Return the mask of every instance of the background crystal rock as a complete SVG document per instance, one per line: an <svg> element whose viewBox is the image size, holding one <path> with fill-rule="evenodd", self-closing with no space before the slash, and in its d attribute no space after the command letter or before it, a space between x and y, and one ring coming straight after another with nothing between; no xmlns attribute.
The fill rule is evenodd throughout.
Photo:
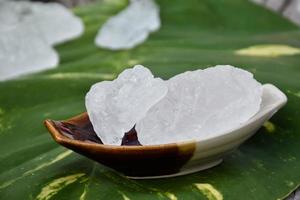
<svg viewBox="0 0 300 200"><path fill-rule="evenodd" d="M59 63L59 58L52 45L60 43L78 36L83 32L83 25L80 19L74 16L68 9L57 3L47 3L20 1L0 1L0 80L10 79L20 75L36 72L54 67Z"/></svg>
<svg viewBox="0 0 300 200"><path fill-rule="evenodd" d="M24 23L18 26L13 26L6 29L1 29L0 32L0 80L4 80L14 78L17 76L38 71L55 67L58 63L59 58L55 50L39 37L39 33L35 31L31 25L26 23ZM24 31L25 28L28 31Z"/></svg>
<svg viewBox="0 0 300 200"><path fill-rule="evenodd" d="M231 66L217 66L203 70L189 71L178 75L172 78L167 81L168 89L168 93L161 101L151 108L144 119L137 123L136 128L139 140L142 145L159 144L175 142L192 139L205 139L233 128L249 119L259 110L261 101L261 84L256 81L251 73Z"/></svg>
<svg viewBox="0 0 300 200"><path fill-rule="evenodd" d="M129 6L115 16L110 18L100 29L97 36L95 40L96 45L103 48L107 48L113 50L123 49L127 49L132 48L145 41L150 33L155 31L160 28L160 24L159 9L154 0L131 0Z"/></svg>
<svg viewBox="0 0 300 200"><path fill-rule="evenodd" d="M44 39L51 45L57 44L77 37L82 34L83 30L83 25L82 21L66 8L60 4L56 3L26 2L28 1L4 1L0 3L0 17L1 27L8 26L18 26L23 23L30 24L34 29L40 33L42 38ZM28 29L24 28L24 33Z"/></svg>
<svg viewBox="0 0 300 200"><path fill-rule="evenodd" d="M58 44L70 40L79 36L83 33L84 29L83 23L80 18L76 17L73 13L66 8L60 4L56 3L41 3L37 2L35 3L31 3L31 14L24 20L27 20L34 24L39 29L46 40L49 44L53 45Z"/></svg>
<svg viewBox="0 0 300 200"><path fill-rule="evenodd" d="M109 144L120 145L125 132L127 132L132 129L137 122L144 117L147 111L155 104L167 94L167 87L165 82L159 78L154 78L150 70L140 65L138 65L133 68L125 70L113 81L103 81L92 86L86 97L86 107L92 124L96 133L100 138L104 144Z"/></svg>

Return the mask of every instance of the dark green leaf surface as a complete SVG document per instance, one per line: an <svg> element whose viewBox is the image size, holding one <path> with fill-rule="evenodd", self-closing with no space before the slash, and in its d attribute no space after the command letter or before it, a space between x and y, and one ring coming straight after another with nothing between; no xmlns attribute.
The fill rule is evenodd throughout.
<svg viewBox="0 0 300 200"><path fill-rule="evenodd" d="M52 70L0 83L0 199L78 199L82 200L109 199L213 199L248 200L257 199L265 200L283 198L300 184L300 156L299 152L300 142L300 68L299 64L300 56L259 57L241 56L234 54L236 50L259 44L284 44L296 47L300 45L300 30L284 19L245 0L172 0L160 0L162 23L162 28L151 36L144 44L132 50L112 52L94 47L94 39L98 29L108 18L126 6L126 1L106 0L74 10L83 20L86 26L85 34L80 38L57 47L61 60L60 66ZM85 111L84 96L93 83L103 80L112 79L125 68L139 63L149 67L156 76L167 78L182 72L219 64L231 64L248 70L254 73L256 78L263 83L273 83L287 94L289 100L287 105L270 120L257 134L224 160L222 164L209 170L181 177L157 180L130 180L112 170L57 145L52 139L42 124L45 118L64 119Z"/></svg>

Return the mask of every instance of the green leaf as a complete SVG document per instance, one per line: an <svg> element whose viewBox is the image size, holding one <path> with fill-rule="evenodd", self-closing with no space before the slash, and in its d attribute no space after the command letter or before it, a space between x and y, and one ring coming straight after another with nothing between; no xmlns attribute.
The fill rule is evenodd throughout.
<svg viewBox="0 0 300 200"><path fill-rule="evenodd" d="M296 48L300 46L300 32L298 28L286 20L245 0L188 0L158 1L161 7L162 28L151 36L144 44L132 50L113 52L96 48L94 44L94 39L99 27L111 16L117 13L128 3L124 0L99 1L99 2L78 8L74 11L83 19L86 26L85 34L81 38L56 47L62 60L60 66L55 69L0 83L0 199L124 199L218 199L245 200L260 199L264 200L282 198L299 186L300 180L300 156L299 151L300 141L299 137L300 129L300 81L299 54L283 55L278 48L276 56L267 53L265 56L238 54L239 50L251 47L258 48L278 44ZM256 78L263 83L273 83L288 95L288 104L258 131L256 135L227 157L222 164L212 169L181 177L156 180L131 180L108 168L70 151L56 144L43 126L42 121L47 118L64 119L85 111L84 96L93 83L107 79L112 79L125 68L138 63L145 65L151 69L155 75L167 78L182 72L219 64L229 64L246 69L254 73Z"/></svg>

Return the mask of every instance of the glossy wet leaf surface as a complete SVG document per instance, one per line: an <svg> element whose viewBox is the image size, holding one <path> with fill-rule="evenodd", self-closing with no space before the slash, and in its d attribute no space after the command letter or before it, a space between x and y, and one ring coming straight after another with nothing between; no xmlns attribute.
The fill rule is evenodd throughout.
<svg viewBox="0 0 300 200"><path fill-rule="evenodd" d="M94 44L94 38L100 25L126 5L126 0L100 1L74 10L83 20L86 26L85 34L81 38L56 47L62 60L60 66L52 70L0 83L0 199L156 199L260 199L264 200L282 198L297 187L300 182L299 126L300 112L300 80L299 55L279 56L257 56L237 55L236 51L258 45L284 45L300 48L300 32L298 28L280 17L245 0L218 1L208 0L169 1L165 0L157 1L161 7L162 27L157 33L152 34L146 42L133 50L113 52L96 48ZM157 180L130 180L112 170L57 145L47 132L42 123L45 118L64 119L85 111L84 96L92 84L99 81L112 79L125 68L138 63L150 68L156 76L167 78L184 71L196 69L218 64L231 64L248 70L254 73L256 78L263 83L273 83L287 94L289 100L287 105L270 120L256 135L227 157L222 164L209 170L181 177Z"/></svg>

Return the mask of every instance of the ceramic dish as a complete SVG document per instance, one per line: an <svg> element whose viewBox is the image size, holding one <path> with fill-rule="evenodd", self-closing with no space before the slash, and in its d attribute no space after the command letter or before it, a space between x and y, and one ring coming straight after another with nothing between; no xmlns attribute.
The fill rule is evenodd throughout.
<svg viewBox="0 0 300 200"><path fill-rule="evenodd" d="M224 156L235 149L251 136L287 102L287 97L277 88L270 84L265 84L263 87L262 103L259 112L249 120L232 130L204 140L193 140L177 143L172 143L168 144L143 146L137 145L124 146L106 145L101 144L101 140L94 136L93 128L86 113L79 115L67 120L61 121L45 120L45 124L55 141L61 145L122 173L129 177L138 179L153 178L160 178L177 176L191 173L210 168L221 163Z"/></svg>

